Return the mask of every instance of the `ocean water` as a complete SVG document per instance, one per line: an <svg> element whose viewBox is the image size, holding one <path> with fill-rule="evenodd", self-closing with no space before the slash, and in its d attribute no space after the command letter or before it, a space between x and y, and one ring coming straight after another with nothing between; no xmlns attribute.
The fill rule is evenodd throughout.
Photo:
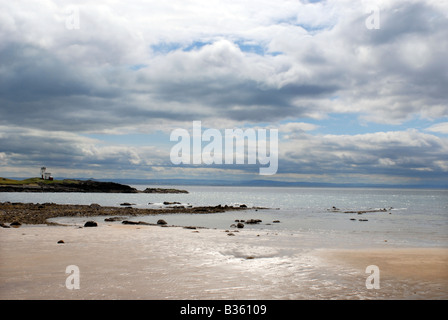
<svg viewBox="0 0 448 320"><path fill-rule="evenodd" d="M448 247L448 190L371 189L363 188L309 188L184 186L178 186L174 188L189 190L189 194L136 194L70 193L0 193L0 201L43 203L50 202L62 204L88 204L95 203L105 206L118 206L124 202L132 203L134 208L164 208L163 202L179 202L183 205L204 206L245 204L249 207L258 207L267 209L253 209L242 211L208 214L163 214L155 216L145 216L129 217L129 220L143 221L154 223L159 219L165 219L170 225L189 226L223 229L231 229L236 220L261 219L261 224L246 225L245 229L258 230L262 232L288 232L292 234L307 234L311 246L355 248L366 246L381 246L385 243L391 246L404 247ZM82 224L87 218L58 218L53 221L69 224ZM358 215L357 211L377 210L387 209L383 212L369 212ZM133 185L140 190L155 186L143 185ZM103 222L105 217L96 217L97 222ZM344 213L344 211L355 211L355 213ZM334 212L333 207L340 209ZM274 223L275 219L281 222Z"/></svg>

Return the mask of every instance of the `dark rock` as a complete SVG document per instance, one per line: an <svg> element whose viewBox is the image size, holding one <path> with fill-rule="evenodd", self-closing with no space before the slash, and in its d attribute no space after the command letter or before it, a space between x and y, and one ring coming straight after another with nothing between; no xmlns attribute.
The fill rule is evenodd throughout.
<svg viewBox="0 0 448 320"><path fill-rule="evenodd" d="M280 220L274 220L273 223L280 223Z"/></svg>
<svg viewBox="0 0 448 320"><path fill-rule="evenodd" d="M143 191L141 192L146 193L165 193L163 194L170 193L189 193L189 192L185 190L173 189L167 188L169 189L161 188L147 188Z"/></svg>
<svg viewBox="0 0 448 320"><path fill-rule="evenodd" d="M84 227L96 227L98 226L96 222L94 221L87 221L84 225Z"/></svg>
<svg viewBox="0 0 448 320"><path fill-rule="evenodd" d="M125 218L123 217L108 217L110 218L105 218L104 221L108 222L121 221Z"/></svg>
<svg viewBox="0 0 448 320"><path fill-rule="evenodd" d="M160 218L157 222L158 225L166 225L167 223L165 220L161 219Z"/></svg>
<svg viewBox="0 0 448 320"><path fill-rule="evenodd" d="M241 207L239 208L247 208L247 205L243 204L239 206Z"/></svg>
<svg viewBox="0 0 448 320"><path fill-rule="evenodd" d="M60 240L56 243L60 244L64 244L65 242L62 240Z"/></svg>
<svg viewBox="0 0 448 320"><path fill-rule="evenodd" d="M10 223L10 226L16 228L20 227L21 225L21 223L17 221Z"/></svg>
<svg viewBox="0 0 448 320"><path fill-rule="evenodd" d="M123 223L121 224L125 224L136 225L140 223L135 221L130 221L126 220L121 222Z"/></svg>
<svg viewBox="0 0 448 320"><path fill-rule="evenodd" d="M122 206L127 206L136 205L131 203L125 202L120 204Z"/></svg>
<svg viewBox="0 0 448 320"><path fill-rule="evenodd" d="M257 224L263 221L260 219L249 219L248 221L247 219L245 223L248 224Z"/></svg>
<svg viewBox="0 0 448 320"><path fill-rule="evenodd" d="M182 204L179 202L170 202L166 201L162 203L165 205L169 205L178 204Z"/></svg>
<svg viewBox="0 0 448 320"><path fill-rule="evenodd" d="M10 228L10 226L3 224L5 223L0 223L0 226L4 228Z"/></svg>
<svg viewBox="0 0 448 320"><path fill-rule="evenodd" d="M244 224L240 222L237 224L237 228L244 228Z"/></svg>
<svg viewBox="0 0 448 320"><path fill-rule="evenodd" d="M137 225L154 225L152 224L147 222L141 221L130 221L126 220L121 222L123 223L121 224Z"/></svg>

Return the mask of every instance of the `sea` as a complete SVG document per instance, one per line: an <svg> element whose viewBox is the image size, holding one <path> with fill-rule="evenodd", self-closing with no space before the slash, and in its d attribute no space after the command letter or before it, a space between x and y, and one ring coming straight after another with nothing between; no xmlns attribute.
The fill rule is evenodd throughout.
<svg viewBox="0 0 448 320"><path fill-rule="evenodd" d="M246 224L243 228L263 232L285 232L293 234L307 234L310 245L334 248L349 248L382 246L385 242L394 247L448 247L448 190L359 188L322 188L276 187L210 186L173 186L131 185L141 191L149 187L185 189L189 194L148 194L144 193L130 194L96 193L0 193L0 201L32 203L82 204L87 205L94 203L104 206L119 206L123 203L131 203L133 208L166 208L165 202L174 202L180 206L212 206L221 205L235 206L246 205L249 210L207 214L162 214L155 216L129 216L128 220L142 221L153 223L162 218L170 225L225 229L232 229L237 220L261 219L259 224ZM86 217L63 217L50 220L65 224L84 224ZM104 223L104 217L90 217L88 219Z"/></svg>

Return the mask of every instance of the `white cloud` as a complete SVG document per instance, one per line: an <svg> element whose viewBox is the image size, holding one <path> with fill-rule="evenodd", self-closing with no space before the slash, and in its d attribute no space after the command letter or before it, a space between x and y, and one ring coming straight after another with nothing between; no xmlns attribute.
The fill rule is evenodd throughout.
<svg viewBox="0 0 448 320"><path fill-rule="evenodd" d="M427 131L439 133L446 134L448 134L448 122L443 122L434 125L426 129Z"/></svg>

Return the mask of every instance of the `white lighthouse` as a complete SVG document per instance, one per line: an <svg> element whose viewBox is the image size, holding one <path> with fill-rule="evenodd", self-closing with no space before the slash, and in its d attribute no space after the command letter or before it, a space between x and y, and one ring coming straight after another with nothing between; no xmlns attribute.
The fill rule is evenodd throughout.
<svg viewBox="0 0 448 320"><path fill-rule="evenodd" d="M42 179L46 179L45 178L46 167L41 167L41 169L40 174Z"/></svg>
<svg viewBox="0 0 448 320"><path fill-rule="evenodd" d="M47 172L46 171L46 167L41 167L41 172L40 170L41 176L41 178L45 180L53 180L53 176L52 178L51 173Z"/></svg>

